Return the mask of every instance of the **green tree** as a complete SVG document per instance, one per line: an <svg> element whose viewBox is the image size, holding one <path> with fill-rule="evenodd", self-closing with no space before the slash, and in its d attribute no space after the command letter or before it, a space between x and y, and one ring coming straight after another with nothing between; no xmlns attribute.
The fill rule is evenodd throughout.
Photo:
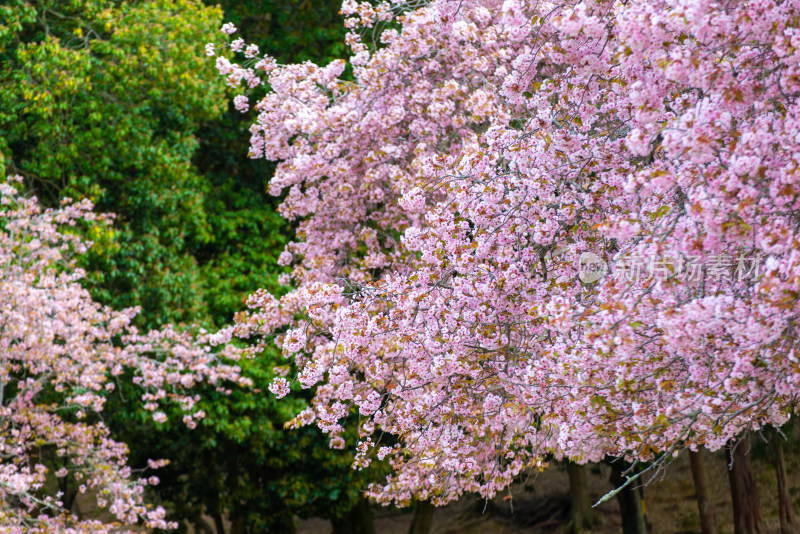
<svg viewBox="0 0 800 534"><path fill-rule="evenodd" d="M221 5L225 14L225 20L233 22L248 41L258 44L263 52L268 53L282 63L291 63L309 61L324 64L347 55L348 51L344 41L345 33L343 18L339 13L342 2L337 0L312 1L308 0L245 0L241 1L221 0Z"/></svg>
<svg viewBox="0 0 800 534"><path fill-rule="evenodd" d="M190 161L199 143L194 135L200 124L220 115L224 108L225 91L214 79L213 67L201 53L203 41L213 39L221 22L221 10L193 0L136 1L127 3L107 0L14 0L0 8L0 148L12 156L6 170L24 176L28 185L47 203L54 204L63 196L92 198L101 210L118 214L114 230L105 237L90 257L92 291L100 300L117 307L142 306L141 326L194 319L203 311L200 276L192 251L212 239L204 205L207 182Z"/></svg>
<svg viewBox="0 0 800 534"><path fill-rule="evenodd" d="M358 494L377 473L351 470L352 454L330 450L326 438L315 428L284 430L282 424L303 408L299 402L277 401L266 393L235 392L227 398L210 391L202 398L207 416L190 440L181 437L179 428L173 439L162 439L143 425L136 434L143 439L158 437L160 443L152 445L165 452L164 444L172 448L165 455L173 460L157 490L174 515L204 530L225 531L224 517L231 520L231 532L292 532L294 516L328 518L340 524L354 516L353 510L363 508ZM242 309L242 299L258 288L278 290L276 260L293 228L274 213L277 200L266 195L266 186L274 171L274 163L247 159L247 132L253 117L229 108L221 117L203 124L198 133L200 147L193 161L207 180L206 206L212 238L197 249L196 257L201 269L208 316L218 325L228 322L234 313ZM344 51L344 31L339 12L340 2L256 1L241 2L223 1L224 20L234 22L242 35L266 37L258 43L261 50L284 62L303 60L328 62ZM284 363L275 350L246 363L246 373L264 391L275 367ZM349 523L356 530L360 525Z"/></svg>
<svg viewBox="0 0 800 534"><path fill-rule="evenodd" d="M222 10L193 0L26 0L13 0L0 6L0 152L7 152L6 171L24 176L29 188L52 206L65 196L90 198L104 211L118 215L112 229L91 228L89 237L97 243L88 256L89 281L94 297L115 307L142 306L139 326L150 327L169 322L187 321L221 325L242 307L242 300L260 286L278 292L276 259L292 229L274 211L275 202L264 193L274 166L268 162L247 160L246 129L252 119L228 108L225 88L202 49L206 42L219 40ZM141 463L154 456L172 459L156 495L171 507L172 517L202 526L205 513L219 532L224 518L232 519L239 532L272 530L287 533L295 515L344 518L357 502L367 474L351 471L349 455L329 450L324 437L313 428L287 432L281 425L301 408L297 403L277 402L262 391L235 391L227 397L210 388L200 394L207 417L193 433L179 423L154 433L157 424L135 403L131 383L121 378L117 394L107 401L113 433L130 444L132 461ZM227 17L249 34L268 35L261 48L284 61L332 59L344 50L338 2L292 2L227 2ZM245 362L245 372L263 389L278 357L276 351Z"/></svg>
<svg viewBox="0 0 800 534"><path fill-rule="evenodd" d="M351 470L352 454L330 450L325 437L315 428L284 430L281 425L303 408L302 403L277 401L265 392L235 392L224 398L209 390L202 400L207 417L188 439L177 426L167 439L151 431L152 422L142 421L131 441L158 439L141 451L156 448L173 462L164 472L157 492L175 516L207 532L226 532L224 518L230 519L230 532L292 532L294 516L328 518L342 524L360 504L359 493L377 473ZM229 321L234 313L242 309L242 299L258 288L278 290L276 260L293 228L275 214L276 200L265 193L274 169L274 163L246 158L249 148L246 131L254 117L234 111L231 105L221 117L203 124L198 133L200 147L193 161L207 180L206 206L212 238L197 249L196 256L201 269L207 314L218 326ZM224 20L233 22L244 36L267 36L258 46L282 62L309 60L320 62L330 61L344 50L344 30L338 13L340 1L311 2L287 1L223 2ZM246 363L246 374L265 391L275 365L283 363L275 350Z"/></svg>

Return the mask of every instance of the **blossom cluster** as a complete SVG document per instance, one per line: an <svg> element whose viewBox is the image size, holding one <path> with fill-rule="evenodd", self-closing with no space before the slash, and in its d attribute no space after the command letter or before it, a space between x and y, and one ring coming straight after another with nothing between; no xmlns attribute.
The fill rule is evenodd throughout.
<svg viewBox="0 0 800 534"><path fill-rule="evenodd" d="M0 316L0 516L0 529L4 532L107 532L138 523L153 528L176 527L165 520L165 509L146 504L142 498L147 484L158 484L157 476L135 477L127 464L127 445L113 441L100 416L107 396L114 393L118 377L126 372L141 389L145 406L159 422L165 418L159 407L174 403L184 410L186 424L191 428L204 414L194 408L196 400L190 389L199 382L215 384L221 391L233 384L248 385L249 381L240 376L236 361L240 351L229 346L214 353L208 333L191 334L170 328L143 333L131 325L136 309L115 311L96 303L80 284L83 273L75 264L77 257L89 247L74 227L89 224L105 224L108 218L93 214L89 201L73 202L67 198L59 209L43 209L35 199L21 195L15 178L0 182L0 293L4 300ZM108 524L74 515L65 505L66 496L52 493L53 480L67 477L78 491L95 497L99 506L106 509L115 520ZM164 462L150 461L149 469L159 468Z"/></svg>
<svg viewBox="0 0 800 534"><path fill-rule="evenodd" d="M269 191L284 198L279 212L299 221L297 237L281 256L298 288L279 299L261 290L249 298L250 313L239 318L236 333L277 340L301 370L297 379L304 387L317 386L313 404L294 424L316 423L335 438L352 412L371 422L357 447L359 466L376 454L392 463L393 475L372 491L379 501L405 503L413 496L442 503L470 491L492 496L524 469L541 467L547 454L587 462L610 454L643 461L668 456L683 447L717 449L747 430L787 421L800 391L796 322L800 311L800 170L800 26L800 7L793 1L763 0L718 3L701 0L611 1L449 0L372 2L345 1L353 81L341 79L346 63L277 65L268 56L258 61L270 92L254 106L258 114L251 128L251 156L280 161ZM588 284L580 278L580 255L591 252L601 258L764 258L749 276L702 276L599 277ZM378 439L386 433L398 444L387 449ZM281 396L289 390L283 378L272 390Z"/></svg>

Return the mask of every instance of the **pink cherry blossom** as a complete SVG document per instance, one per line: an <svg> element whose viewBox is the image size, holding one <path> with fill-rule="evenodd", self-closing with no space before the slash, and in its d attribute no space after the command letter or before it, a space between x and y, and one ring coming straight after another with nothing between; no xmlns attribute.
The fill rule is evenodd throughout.
<svg viewBox="0 0 800 534"><path fill-rule="evenodd" d="M167 420L160 407L173 403L187 411L185 421L190 427L205 414L193 409L192 386L201 383L249 386L249 381L241 377L236 362L241 353L229 345L214 353L208 350L209 334L176 331L170 327L142 334L130 324L137 310L114 311L95 302L79 283L84 273L74 265L78 256L89 246L71 226L108 223L110 217L93 214L89 201L74 203L67 199L59 209L42 209L34 198L27 198L18 192L15 177L0 183L0 293L4 297L0 316L0 502L17 504L4 507L0 513L0 530L7 532L107 532L140 523L150 528L173 528L177 525L165 521L165 509L146 504L143 499L144 485L157 483L157 476L134 477L126 463L128 447L112 440L100 417L106 397L114 392L114 377L128 371L141 389L142 400L158 422ZM80 493L91 492L114 519L110 524L72 515L46 485L50 449L64 466L53 473L58 477L74 476ZM165 465L153 460L150 470Z"/></svg>
<svg viewBox="0 0 800 534"><path fill-rule="evenodd" d="M297 238L287 246L280 262L291 265L296 289L278 299L261 290L248 299L249 313L238 320L236 334L277 342L298 367L301 386L317 386L312 412L303 412L292 424L316 424L336 438L350 413L369 419L376 431L356 444L358 468L377 455L390 461L394 474L370 491L380 502L408 503L412 497L443 503L469 491L492 497L523 470L542 467L547 454L585 462L611 454L639 461L671 456L682 447L717 449L746 430L784 423L796 407L800 383L795 331L800 308L799 126L800 67L796 50L800 9L796 2L766 0L720 3L693 0L545 2L484 0L372 3L349 0L343 3L353 81L341 79L346 63L279 65L267 58L257 72L271 91L254 106L259 114L251 128L251 156L280 162L268 190L283 197L280 214L297 222ZM578 270L583 253L591 253L608 265L605 277L583 283ZM399 445L389 451L377 444L381 431L395 436ZM225 77L238 67L221 64Z"/></svg>
<svg viewBox="0 0 800 534"><path fill-rule="evenodd" d="M243 112L247 112L249 109L249 102L247 96L241 95L237 95L233 100L234 106L237 111Z"/></svg>

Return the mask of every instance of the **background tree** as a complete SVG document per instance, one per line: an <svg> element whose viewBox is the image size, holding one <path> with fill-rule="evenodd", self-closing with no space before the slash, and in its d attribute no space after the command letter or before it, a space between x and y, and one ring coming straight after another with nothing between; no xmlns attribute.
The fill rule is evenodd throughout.
<svg viewBox="0 0 800 534"><path fill-rule="evenodd" d="M85 229L98 243L83 259L90 275L83 281L100 301L119 307L139 305L143 311L133 319L141 326L152 327L173 320L219 325L229 322L247 295L262 285L280 293L276 259L292 229L277 215L264 189L273 164L247 160L246 123L241 113L224 104L225 87L207 74L213 67L203 55L203 46L222 25L221 9L193 1L158 2L152 1L117 2L87 0L73 3L16 1L1 7L0 144L9 150L8 169L25 176L25 183L53 206L65 195L95 200L101 210L117 213L113 227ZM174 459L157 492L174 518L200 522L203 511L215 517L246 518L245 528L288 528L295 513L342 517L356 501L362 475L351 472L347 458L329 452L325 438L302 431L292 436L282 429L286 414L260 392L234 391L230 398L210 388L201 392L210 417L190 434L180 425L154 422L137 400L132 374L121 376L107 418L115 437L131 445L134 465L145 466L155 450ZM268 29L274 38L262 47L295 58L322 57L343 46L341 25L325 26L338 15L339 4L252 3L224 5L237 9L233 18ZM244 364L244 372L265 389L270 367L279 361L272 351Z"/></svg>
<svg viewBox="0 0 800 534"><path fill-rule="evenodd" d="M204 204L204 181L190 162L198 143L194 135L200 123L220 114L224 91L202 74L209 70L199 53L198 38L218 30L221 12L191 0L119 3L103 0L32 2L16 0L3 6L0 79L0 147L10 155L9 171L22 175L43 200L51 205L64 196L92 199L101 211L119 214L105 245L92 253L89 264L91 289L100 300L119 308L137 305L144 309L137 322L149 327L171 321L195 319L204 309L193 249L211 239Z"/></svg>
<svg viewBox="0 0 800 534"><path fill-rule="evenodd" d="M207 314L218 325L230 322L234 313L241 310L243 300L257 288L269 288L271 292L280 292L276 276L284 271L275 264L294 228L278 216L276 209L278 202L265 191L275 168L274 162L245 157L249 150L247 134L252 119L228 104L224 114L203 123L197 134L200 148L192 160L207 181L206 212L212 238L197 249L195 255L201 268ZM242 2L221 1L225 21L230 21L251 35L260 36L254 43L263 51L285 62L313 61L326 62L340 55L346 48L338 1L309 2L305 0L251 0Z"/></svg>
<svg viewBox="0 0 800 534"><path fill-rule="evenodd" d="M279 364L267 354L241 362L242 374L255 382L254 390L235 389L225 396L211 388L199 389L197 408L205 412L205 417L190 434L174 420L173 413L166 423L155 425L138 410L131 409L132 395L125 395L128 406L112 418L112 427L137 446L131 450L131 466L143 466L155 450L171 462L159 472L160 484L152 489L168 512L168 519L188 524L205 531L211 529L218 534L254 532L293 532L295 518L321 517L345 524L339 529L345 533L355 533L369 517L350 517L359 505L361 492L381 473L374 469L364 472L351 469L353 458L352 452L329 449L328 439L314 428L285 429L282 424L307 405L306 399L298 398L292 403L282 403L267 394L265 389L274 377L273 366Z"/></svg>
<svg viewBox="0 0 800 534"><path fill-rule="evenodd" d="M291 532L295 516L330 518L344 532L358 531L370 517L352 513L359 503L359 494L374 474L351 471L352 456L328 449L328 439L304 429L290 430L282 428L293 412L264 394L269 382L275 375L273 369L286 364L274 349L261 352L256 360L245 362L243 371L263 392L236 391L224 399L211 390L203 399L208 415L191 440L180 437L181 428L175 427L174 440L148 431L149 422L136 426L130 442L149 444L140 448L143 453L151 447L170 450L171 463L157 490L175 517L199 522L204 511L214 518L214 530L224 532L223 518L231 519L233 532L251 532L270 529L280 532ZM206 206L213 240L198 248L195 255L199 264L209 320L220 325L229 322L234 313L242 309L244 298L260 286L282 293L278 277L285 271L275 261L294 229L275 212L276 201L266 194L266 186L274 170L274 163L244 158L249 149L245 138L250 119L231 105L223 115L202 125L197 134L200 146L193 161L208 183ZM222 2L226 20L265 32L266 40L256 43L263 49L290 60L325 59L344 47L338 2L253 2Z"/></svg>

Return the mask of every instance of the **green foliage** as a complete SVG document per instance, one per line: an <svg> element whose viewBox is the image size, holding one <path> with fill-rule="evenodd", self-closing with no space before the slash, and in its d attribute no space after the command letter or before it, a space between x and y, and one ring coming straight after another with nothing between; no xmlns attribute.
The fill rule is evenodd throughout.
<svg viewBox="0 0 800 534"><path fill-rule="evenodd" d="M223 325L242 307L242 300L258 287L279 294L277 259L292 229L273 211L277 202L264 192L275 164L247 158L250 117L229 108L225 89L203 47L206 42L219 42L222 21L232 20L250 40L263 36L260 48L285 63L310 59L322 64L346 53L338 1L223 1L223 10L192 0L8 0L0 6L0 155L0 169L26 177L26 184L50 206L66 196L92 198L99 210L117 214L113 228L85 228L95 245L86 258L89 286L96 298L115 307L141 306L140 327L180 321ZM276 400L265 392L278 351L244 362L246 374L258 385L255 391L234 390L229 397L209 388L197 392L207 416L193 432L186 429L177 411L164 426L154 422L138 401L137 388L122 376L108 402L109 424L116 437L129 443L133 463L145 466L147 458L170 458L171 466L156 473L162 481L155 491L174 518L196 524L204 513L241 519L250 531L288 532L294 515L340 518L354 505L370 474L350 470L351 454L329 450L326 439L315 427L286 432L282 424L302 409L303 401Z"/></svg>
<svg viewBox="0 0 800 534"><path fill-rule="evenodd" d="M264 288L276 294L280 293L277 276L282 270L276 263L292 229L274 210L276 200L266 194L266 184L274 169L274 164L259 160L248 160L246 156L248 148L247 124L238 112L229 111L219 120L205 125L198 133L200 149L193 161L207 179L206 205L208 225L212 235L211 239L197 247L194 257L198 260L205 301L205 315L218 326L231 322L234 313L243 309L243 299L257 289Z"/></svg>
<svg viewBox="0 0 800 534"><path fill-rule="evenodd" d="M281 63L295 63L309 60L321 64L326 64L335 59L346 57L348 50L344 41L345 33L343 18L339 13L342 1L334 0L313 1L309 0L244 0L240 1L222 0L221 4L225 15L225 20L233 22L247 41L258 44L262 51L274 57Z"/></svg>
<svg viewBox="0 0 800 534"><path fill-rule="evenodd" d="M323 434L313 427L285 431L282 425L304 407L304 401L297 398L278 400L263 391L272 377L272 367L278 363L275 355L263 355L243 363L244 373L255 382L256 391L234 390L228 396L209 388L198 392L201 398L198 407L207 413L196 429L189 432L181 422L177 408L164 425L152 422L142 410L108 409L113 415L112 426L124 434L135 437L131 460L134 465L144 466L152 455L172 460L170 465L156 472L161 482L156 488L158 497L171 513L171 518L197 524L203 515L244 521L248 532L288 532L295 516L337 518L343 516L356 504L360 492L374 475L374 471L361 472L350 469L353 458L349 451L331 451ZM135 397L122 392L129 402ZM356 436L349 437L351 445ZM111 402L122 402L120 397Z"/></svg>
<svg viewBox="0 0 800 534"><path fill-rule="evenodd" d="M151 441L139 451L155 449L173 462L160 475L158 494L176 518L196 523L203 512L242 521L248 532L290 532L293 516L342 518L356 503L360 492L376 474L351 470L352 454L348 451L330 451L326 437L315 427L284 431L282 424L303 409L302 401L285 399L278 401L266 392L273 366L284 364L276 350L244 363L247 376L252 378L261 392L233 391L229 397L210 390L201 393L201 407L207 415L188 441L185 437L186 431L179 423L165 435L153 432L151 421L140 427L131 442ZM192 161L207 180L206 211L212 239L196 248L208 316L219 326L242 308L241 300L258 287L279 294L276 261L292 229L273 212L279 200L266 196L266 186L274 170L274 163L248 159L250 114L242 114L230 108L220 118L205 123L197 133L200 147ZM344 33L337 0L318 2L223 1L224 21L233 21L241 34L284 63L307 59L324 63L344 53ZM221 41L219 34L212 41Z"/></svg>
<svg viewBox="0 0 800 534"><path fill-rule="evenodd" d="M209 188L206 195L206 207L212 239L198 247L195 256L199 260L207 315L218 325L225 324L241 307L241 301L255 289L264 288L273 293L279 293L276 260L293 229L273 212L278 201L266 194L267 183L274 170L274 162L248 159L249 143L248 129L254 116L234 111L230 105L228 111L216 120L205 123L197 135L200 143L194 162L208 181ZM305 0L251 0L239 1L223 0L224 21L232 21L248 41L259 44L261 50L282 62L312 61L326 63L346 54L343 20L339 12L340 0L309 1ZM220 43L222 35L218 34L211 41Z"/></svg>
<svg viewBox="0 0 800 534"><path fill-rule="evenodd" d="M98 298L117 307L141 305L143 326L196 318L203 311L200 279L192 253L193 248L212 240L204 203L205 180L190 163L198 144L194 134L200 124L220 115L224 107L224 90L215 79L213 67L202 54L202 43L215 37L221 21L221 11L192 0L157 0L122 3L106 0L48 0L34 3L17 0L10 6L3 6L0 30L0 149L12 155L6 170L23 175L29 185L46 203L55 204L63 196L92 198L101 210L118 214L114 229L89 258L91 288Z"/></svg>
<svg viewBox="0 0 800 534"><path fill-rule="evenodd" d="M54 204L64 196L92 198L100 210L118 214L115 226L105 234L91 236L99 243L88 256L91 290L98 299L115 307L141 306L140 326L150 327L169 322L204 320L219 325L231 319L248 293L261 286L277 293L275 260L291 230L273 211L274 203L264 192L273 167L269 162L246 160L249 117L228 109L224 89L214 70L212 61L201 53L205 42L220 40L221 10L192 0L143 0L124 3L108 0L13 0L0 7L0 149L10 154L6 171L23 175L29 185L46 203ZM262 49L284 62L311 59L323 63L346 53L338 1L254 0L224 3L225 19L234 21L247 36L263 36Z"/></svg>

